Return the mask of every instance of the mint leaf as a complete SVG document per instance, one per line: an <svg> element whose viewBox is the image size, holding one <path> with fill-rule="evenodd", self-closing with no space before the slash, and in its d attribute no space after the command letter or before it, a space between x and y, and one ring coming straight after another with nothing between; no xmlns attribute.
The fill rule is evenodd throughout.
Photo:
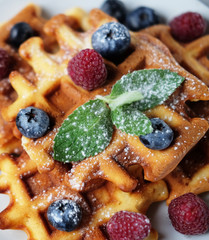
<svg viewBox="0 0 209 240"><path fill-rule="evenodd" d="M124 105L117 108L111 112L111 115L113 123L116 127L122 131L132 135L144 135L152 132L152 126L151 122L147 116L141 112L134 106L131 104L127 105Z"/></svg>
<svg viewBox="0 0 209 240"><path fill-rule="evenodd" d="M143 98L135 103L140 111L145 111L163 103L175 90L184 80L184 78L176 73L169 70L157 69L147 69L145 70L141 70L133 72L123 76L113 87L110 97L114 99L115 98L125 93L133 91L137 91L142 94Z"/></svg>
<svg viewBox="0 0 209 240"><path fill-rule="evenodd" d="M132 91L128 92L125 92L117 96L111 96L111 94L107 96L103 96L99 95L95 98L100 99L104 101L109 104L109 108L110 106L111 110L113 110L120 106L127 104L129 104L133 102L141 100L143 98L142 94L138 91Z"/></svg>
<svg viewBox="0 0 209 240"><path fill-rule="evenodd" d="M113 131L113 126L110 114L110 110L104 102L100 100L91 100L78 108L64 121L57 134L54 140L54 158L59 161L64 162L79 161L91 156L94 156L103 151L107 147L111 140Z"/></svg>

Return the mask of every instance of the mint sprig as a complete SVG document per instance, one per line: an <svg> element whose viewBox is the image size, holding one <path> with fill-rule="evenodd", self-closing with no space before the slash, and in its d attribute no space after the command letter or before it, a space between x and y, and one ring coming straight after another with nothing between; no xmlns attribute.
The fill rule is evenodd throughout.
<svg viewBox="0 0 209 240"><path fill-rule="evenodd" d="M184 81L183 77L169 70L155 69L148 70L141 70L133 72L123 76L113 87L109 96L97 96L97 100L91 100L78 108L64 121L57 134L54 140L54 158L59 161L66 162L83 160L88 157L96 155L104 150L109 144L111 140L113 131L113 124L122 131L134 135L144 135L152 132L152 126L151 122L143 112L156 106L163 103L176 89Z"/></svg>
<svg viewBox="0 0 209 240"><path fill-rule="evenodd" d="M126 104L126 105L121 106L112 111L111 114L112 120L115 126L122 131L132 135L137 135L137 136L141 135L145 135L152 132L153 130L151 122L147 116L136 108L134 105L130 104Z"/></svg>
<svg viewBox="0 0 209 240"><path fill-rule="evenodd" d="M112 99L113 98L117 97L125 93L135 91L140 92L143 97L141 100L137 101L137 106L140 111L145 111L163 103L175 90L184 80L184 78L176 73L169 70L157 69L146 69L132 72L125 75L114 85L110 95Z"/></svg>
<svg viewBox="0 0 209 240"><path fill-rule="evenodd" d="M104 102L100 100L90 100L90 101L81 106L74 111L63 123L59 130L59 131L54 140L54 158L62 162L67 162L83 160L84 158L96 155L104 150L109 144L111 140L113 131L113 126L110 115L110 110Z"/></svg>
<svg viewBox="0 0 209 240"><path fill-rule="evenodd" d="M124 105L125 104L129 104L133 102L138 101L142 99L144 99L143 98L142 94L138 91L128 91L130 92L125 92L117 96L112 96L111 94L107 96L103 96L99 95L95 98L105 101L108 104L111 109L111 110L115 110L116 108Z"/></svg>

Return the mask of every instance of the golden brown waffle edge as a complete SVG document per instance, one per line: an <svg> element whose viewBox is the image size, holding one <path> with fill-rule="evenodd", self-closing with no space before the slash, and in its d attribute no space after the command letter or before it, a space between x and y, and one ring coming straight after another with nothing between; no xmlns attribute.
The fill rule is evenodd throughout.
<svg viewBox="0 0 209 240"><path fill-rule="evenodd" d="M38 37L32 38L23 44L19 51L22 58L26 60L32 67L36 75L37 80L31 83L28 79L17 71L12 73L10 77L13 88L17 91L18 97L16 101L3 111L4 117L9 120L14 120L19 109L31 105L37 106L47 111L52 116L56 123L52 131L47 136L37 140L30 140L23 137L22 142L28 154L24 153L17 159L7 155L2 155L0 164L1 168L9 177L1 175L1 191L10 193L13 199L19 199L0 215L0 223L4 228L25 229L32 239L40 239L40 234L46 239L72 239L79 239L83 236L87 239L106 239L97 224L102 214L107 213L108 217L103 219L104 223L108 221L110 213L123 209L145 213L151 201L165 200L167 196L167 189L164 181L156 181L163 178L173 170L190 149L197 144L209 128L206 120L188 115L185 106L186 101L205 101L209 99L208 87L178 65L168 50L159 40L142 33L132 34L132 46L134 51L118 65L107 62L108 69L115 77L109 77L107 85L90 93L74 85L65 72L67 61L81 49L87 47L91 47L89 40L91 35L102 22L113 20L97 10L93 10L89 18L101 20L91 25L87 32L80 33L68 26L63 20L66 16L59 16L59 25L54 27L53 31L61 50L55 54L45 51L42 39ZM95 157L87 159L67 169L52 159L52 144L54 136L63 119L77 107L88 100L93 98L98 94L107 94L110 90L113 83L129 71L139 70L145 68L164 68L176 71L187 79L177 94L168 103L157 107L146 114L151 117L160 117L170 124L179 134L172 147L164 152L150 151L143 147L138 138L126 135L119 131L115 131L113 140L108 148L102 153ZM86 202L86 195L89 203L96 198L101 209L96 209L90 223L84 224L72 235L52 229L46 223L45 211L50 201L66 196L77 199L83 204L87 215L92 210ZM136 188L136 183L141 181L134 174L130 173L130 167L136 164L142 166L146 179L153 181L142 186L140 190ZM65 34L81 43L81 45L76 46L66 41ZM22 219L23 207L31 212L31 218L28 213ZM98 179L102 179L99 185L92 186L93 181ZM50 23L56 21L56 15L53 20L48 22L45 28L51 29ZM110 166L118 173L117 177L110 173ZM39 226L40 233L36 233L31 226ZM157 232L152 232L150 239L157 239ZM129 162L124 160L124 152L130 157ZM65 51L70 49L74 50L72 54L67 51L67 55L63 55ZM72 94L68 103L63 104L70 94ZM13 186L15 182L20 182L16 190ZM101 162L101 159L108 160L108 164ZM86 172L82 172L83 167L88 166ZM77 191L85 191L85 197ZM103 202L103 196L111 202ZM22 96L26 97L26 101L22 101ZM126 207L129 200L130 209ZM56 179L61 175L60 182ZM198 92L193 87L199 88ZM174 103L177 98L178 104ZM156 54L154 59L152 53ZM40 180L43 184L39 185ZM104 179L108 181L103 183ZM13 219L16 214L17 218ZM113 200L114 204L109 200Z"/></svg>

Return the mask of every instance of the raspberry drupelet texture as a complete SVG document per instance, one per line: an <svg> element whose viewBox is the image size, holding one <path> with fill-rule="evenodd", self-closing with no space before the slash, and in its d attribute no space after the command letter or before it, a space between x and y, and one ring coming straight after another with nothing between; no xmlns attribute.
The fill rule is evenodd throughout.
<svg viewBox="0 0 209 240"><path fill-rule="evenodd" d="M111 240L142 240L148 236L150 232L151 226L149 219L144 215L140 213L124 211L122 211L115 213L111 218L107 224L107 231Z"/></svg>
<svg viewBox="0 0 209 240"><path fill-rule="evenodd" d="M71 78L75 84L80 86L87 90L92 90L104 84L107 77L107 70L104 61L102 57L99 53L92 49L85 49L81 51L80 51L77 55L73 57L71 61L69 61L68 66L68 73Z"/></svg>
<svg viewBox="0 0 209 240"><path fill-rule="evenodd" d="M170 22L171 32L174 37L178 40L184 42L188 42L193 40L203 35L206 29L206 22L200 14L195 12L187 12L185 13L180 15L176 17Z"/></svg>
<svg viewBox="0 0 209 240"><path fill-rule="evenodd" d="M8 51L3 50L5 49L0 48L0 80L7 76L9 72L9 70L11 66L11 58L7 52Z"/></svg>
<svg viewBox="0 0 209 240"><path fill-rule="evenodd" d="M192 193L187 193L171 201L171 202L168 209L169 217L174 228L179 232L186 235L193 235L202 234L206 232L209 228L209 209L204 201L201 199L196 195Z"/></svg>

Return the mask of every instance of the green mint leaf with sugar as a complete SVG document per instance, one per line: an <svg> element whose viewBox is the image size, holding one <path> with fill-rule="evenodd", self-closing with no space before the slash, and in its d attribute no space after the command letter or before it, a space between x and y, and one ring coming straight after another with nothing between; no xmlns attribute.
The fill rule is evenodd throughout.
<svg viewBox="0 0 209 240"><path fill-rule="evenodd" d="M96 98L104 101L110 105L108 106L112 109L110 110L114 110L118 107L123 105L132 103L133 102L138 101L142 99L144 99L143 98L142 94L138 91L128 91L130 92L125 92L119 95L115 96L110 95L104 96L98 95Z"/></svg>
<svg viewBox="0 0 209 240"><path fill-rule="evenodd" d="M90 101L79 107L70 115L65 119L56 136L54 140L54 158L59 161L64 162L79 161L91 156L94 156L103 151L109 144L111 140L113 132L113 124L111 119L110 110L104 102L100 100L90 100Z"/></svg>
<svg viewBox="0 0 209 240"><path fill-rule="evenodd" d="M184 80L184 78L176 73L169 70L157 69L146 69L132 72L125 75L114 85L110 95L110 97L114 99L121 95L128 92L137 91L141 93L143 97L142 99L133 103L135 106L135 103L140 111L145 111L163 103L180 85Z"/></svg>
<svg viewBox="0 0 209 240"><path fill-rule="evenodd" d="M113 123L116 127L122 131L132 135L137 135L137 136L141 135L145 135L151 133L153 130L151 122L148 117L137 109L134 105L130 104L126 104L117 108L111 112L111 115Z"/></svg>

